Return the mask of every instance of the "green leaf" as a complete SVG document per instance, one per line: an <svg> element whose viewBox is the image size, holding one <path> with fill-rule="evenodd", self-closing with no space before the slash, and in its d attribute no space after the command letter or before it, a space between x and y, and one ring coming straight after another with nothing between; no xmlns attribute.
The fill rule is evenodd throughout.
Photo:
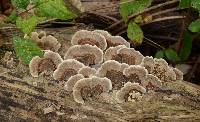
<svg viewBox="0 0 200 122"><path fill-rule="evenodd" d="M157 51L155 55L155 58L161 59L159 58L164 58L164 51L162 50L158 51Z"/></svg>
<svg viewBox="0 0 200 122"><path fill-rule="evenodd" d="M183 44L183 46L181 50L179 55L181 59L182 60L186 60L189 56L191 52L192 48L192 41L193 39L191 34L187 31L187 32L184 33Z"/></svg>
<svg viewBox="0 0 200 122"><path fill-rule="evenodd" d="M183 9L191 7L191 0L180 0L179 6L178 7L179 9Z"/></svg>
<svg viewBox="0 0 200 122"><path fill-rule="evenodd" d="M31 16L30 16L26 18L22 19L21 17L18 17L16 21L16 26L23 32L27 34L30 34L33 30L34 32L34 30L37 25L37 17L33 15Z"/></svg>
<svg viewBox="0 0 200 122"><path fill-rule="evenodd" d="M152 0L121 0L120 5L120 13L124 20L127 22L128 18L128 16L131 16L129 15L134 14L144 11L144 9L151 5Z"/></svg>
<svg viewBox="0 0 200 122"><path fill-rule="evenodd" d="M16 10L12 11L12 12L8 18L8 21L11 22L15 22L16 21L18 16Z"/></svg>
<svg viewBox="0 0 200 122"><path fill-rule="evenodd" d="M200 12L200 0L193 0L191 1L192 7L196 9Z"/></svg>
<svg viewBox="0 0 200 122"><path fill-rule="evenodd" d="M26 9L30 2L30 0L12 0L12 4L17 7L20 8Z"/></svg>
<svg viewBox="0 0 200 122"><path fill-rule="evenodd" d="M39 0L39 3L36 3L40 5L38 5L36 10L38 15L41 16L56 18L63 20L73 19L73 18L77 17L77 15L70 11L65 5L64 1L62 0ZM42 1L44 2L41 2Z"/></svg>
<svg viewBox="0 0 200 122"><path fill-rule="evenodd" d="M143 20L142 16L140 15L136 17L135 16L134 21L136 23L141 23Z"/></svg>
<svg viewBox="0 0 200 122"><path fill-rule="evenodd" d="M143 40L144 37L143 32L140 27L141 26L137 25L134 21L131 21L128 25L127 35L129 39L133 41L138 44L141 44Z"/></svg>
<svg viewBox="0 0 200 122"><path fill-rule="evenodd" d="M36 43L34 43L30 40L22 39L18 37L14 37L13 40L13 44L15 51L17 55L25 64L29 64L31 60L34 56L43 56L44 52L38 47Z"/></svg>
<svg viewBox="0 0 200 122"><path fill-rule="evenodd" d="M197 20L191 23L188 28L191 32L200 32L200 19L197 19Z"/></svg>
<svg viewBox="0 0 200 122"><path fill-rule="evenodd" d="M172 49L168 48L170 49L166 49L165 52L165 54L168 60L173 61L179 61L180 59L178 56L177 52Z"/></svg>

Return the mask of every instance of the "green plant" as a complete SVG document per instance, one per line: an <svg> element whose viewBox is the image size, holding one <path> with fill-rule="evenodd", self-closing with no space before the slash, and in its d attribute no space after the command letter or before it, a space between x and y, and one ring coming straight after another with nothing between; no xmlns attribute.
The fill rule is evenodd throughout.
<svg viewBox="0 0 200 122"><path fill-rule="evenodd" d="M12 4L15 8L12 12L10 16L8 17L7 22L17 23L16 24L16 26L24 33L29 35L30 33L34 31L36 27L41 21L45 21L46 19L55 18L63 20L69 20L73 19L77 17L77 14L69 9L65 4L64 0L11 0ZM22 59L22 60L25 64L29 64L29 63L33 56L41 56L43 55L43 51L34 43L30 40L26 40L19 37L14 37L13 40L13 45L15 49L17 56Z"/></svg>

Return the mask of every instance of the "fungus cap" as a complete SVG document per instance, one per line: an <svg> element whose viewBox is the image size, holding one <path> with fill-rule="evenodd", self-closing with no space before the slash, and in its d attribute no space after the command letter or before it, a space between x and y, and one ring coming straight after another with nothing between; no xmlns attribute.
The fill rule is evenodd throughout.
<svg viewBox="0 0 200 122"><path fill-rule="evenodd" d="M104 57L104 61L111 60L119 60L119 57L121 60L121 57L117 54L117 50L121 49L122 48L127 46L124 45L120 45L113 47L109 47L105 52Z"/></svg>
<svg viewBox="0 0 200 122"><path fill-rule="evenodd" d="M64 86L67 91L73 91L73 88L75 84L78 80L82 79L85 77L81 74L77 74L75 75L70 77L66 83L65 82L65 86Z"/></svg>
<svg viewBox="0 0 200 122"><path fill-rule="evenodd" d="M183 80L183 72L182 72L178 69L177 68L173 68L174 73L175 71L176 76L176 80Z"/></svg>
<svg viewBox="0 0 200 122"><path fill-rule="evenodd" d="M120 45L124 45L129 48L130 47L130 43L126 41L123 37L119 36L110 36L110 37L106 39L108 47L114 47Z"/></svg>
<svg viewBox="0 0 200 122"><path fill-rule="evenodd" d="M162 85L161 81L158 79L159 78L151 74L147 74L147 75L146 79L142 82L142 86L143 86L148 89L161 88L162 86Z"/></svg>
<svg viewBox="0 0 200 122"><path fill-rule="evenodd" d="M65 80L63 81L67 80L72 76L77 74L79 69L85 66L84 65L84 64L74 59L67 59L69 60L65 60L60 64L59 64L57 69L54 71L53 76L55 80L60 80L62 81Z"/></svg>
<svg viewBox="0 0 200 122"><path fill-rule="evenodd" d="M64 59L74 59L78 60L86 65L93 65L98 64L103 62L103 51L96 46L92 46L87 44L85 45L75 45L69 48L64 57Z"/></svg>
<svg viewBox="0 0 200 122"><path fill-rule="evenodd" d="M73 96L75 101L79 103L84 104L84 103L87 98L89 93L92 96L100 95L102 93L108 92L112 89L112 85L110 80L107 78L101 78L93 76L89 78L84 78L80 80L77 81L73 88ZM87 93L84 93L85 92Z"/></svg>
<svg viewBox="0 0 200 122"><path fill-rule="evenodd" d="M140 65L146 68L148 72L148 73L152 73L152 72L154 68L154 60L152 56L151 57L147 56L145 56L142 61Z"/></svg>
<svg viewBox="0 0 200 122"><path fill-rule="evenodd" d="M98 33L93 32L85 30L79 30L81 31L77 31L72 38L71 42L73 46L74 45L80 45L89 44L94 46L95 45L101 49L104 50L106 49L107 45L105 37Z"/></svg>
<svg viewBox="0 0 200 122"><path fill-rule="evenodd" d="M47 50L51 50L56 52L60 49L61 45L57 40L56 38L50 35L49 35L45 37L42 37L41 41L43 44L43 49Z"/></svg>
<svg viewBox="0 0 200 122"><path fill-rule="evenodd" d="M92 67L84 66L86 67L82 67L78 72L78 74L81 74L85 77L89 77L96 74L96 69L94 68L90 68Z"/></svg>
<svg viewBox="0 0 200 122"><path fill-rule="evenodd" d="M43 58L41 58L38 56L33 57L29 64L29 66L30 72L33 77L37 77L41 74L43 73L45 74L49 74L47 73L51 74L51 72L53 72L63 60L59 54L48 50L46 50L46 52L44 54Z"/></svg>
<svg viewBox="0 0 200 122"><path fill-rule="evenodd" d="M136 98L138 100L140 100L142 96L140 96L146 92L146 89L138 84L139 83L135 83L127 82L124 86L124 87L119 90L116 94L116 98L119 103L122 103L130 100L131 102L132 100L129 99L131 94L132 97L134 95L133 99Z"/></svg>

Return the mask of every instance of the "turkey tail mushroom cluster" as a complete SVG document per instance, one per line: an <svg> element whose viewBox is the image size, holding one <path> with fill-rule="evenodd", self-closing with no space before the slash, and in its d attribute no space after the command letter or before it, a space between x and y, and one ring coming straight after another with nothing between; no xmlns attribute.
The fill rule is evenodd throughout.
<svg viewBox="0 0 200 122"><path fill-rule="evenodd" d="M162 88L162 83L174 81L179 80L183 80L183 73L179 70L175 68L169 66L167 62L163 59L158 59L151 57L147 56L143 56L140 52L135 50L134 48L130 48L130 43L123 38L119 36L113 36L106 31L100 30L89 31L85 30L81 30L76 32L72 38L71 42L72 46L67 50L63 60L57 52L59 48L59 44L55 38L51 36L46 36L46 32L40 32L39 34L35 32L32 33L31 37L26 36L26 38L30 38L40 45L44 46L43 50L44 49L48 49L53 51L46 51L42 58L37 56L32 59L29 65L30 69L30 72L33 77L37 77L43 74L51 76L56 80L64 82L64 86L65 90L72 93L74 100L78 103L84 104L85 102L95 98L104 93L115 93L112 91L117 91L115 98L116 98L119 103L128 102L133 102L140 101L145 93L150 90L154 90L157 88Z"/></svg>

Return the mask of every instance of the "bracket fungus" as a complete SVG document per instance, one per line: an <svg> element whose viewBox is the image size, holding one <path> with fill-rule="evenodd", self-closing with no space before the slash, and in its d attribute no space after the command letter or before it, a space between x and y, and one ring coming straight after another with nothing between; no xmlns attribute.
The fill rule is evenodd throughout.
<svg viewBox="0 0 200 122"><path fill-rule="evenodd" d="M54 71L53 76L55 80L63 81L67 81L70 77L77 74L79 69L83 67L85 67L83 66L85 65L80 62L74 59L67 59L69 60L65 60L60 64L59 64L57 69Z"/></svg>
<svg viewBox="0 0 200 122"><path fill-rule="evenodd" d="M44 75L48 75L46 76L53 74L53 72L63 60L59 54L51 51L46 51L44 54L43 58L41 58L38 56L33 57L29 64L30 72L33 77L37 77L42 74Z"/></svg>
<svg viewBox="0 0 200 122"><path fill-rule="evenodd" d="M95 46L93 45L95 45L101 49L104 50L108 47L107 46L106 39L101 34L90 31L84 30L79 30L81 31L77 31L72 38L71 42L73 46L74 45L83 45L87 44Z"/></svg>
<svg viewBox="0 0 200 122"><path fill-rule="evenodd" d="M124 86L124 87L119 90L116 94L116 98L119 103L127 102L131 102L140 101L142 99L143 95L146 91L146 89L138 84L139 83L135 83L127 82Z"/></svg>
<svg viewBox="0 0 200 122"><path fill-rule="evenodd" d="M65 86L64 86L67 91L73 91L73 88L75 84L78 80L82 79L85 77L81 74L77 74L72 76L71 76L65 84Z"/></svg>
<svg viewBox="0 0 200 122"><path fill-rule="evenodd" d="M103 62L103 51L96 46L94 46L86 44L87 45L75 45L69 48L64 57L64 59L75 59L83 63L88 66L88 65L92 65L99 64Z"/></svg>
<svg viewBox="0 0 200 122"><path fill-rule="evenodd" d="M154 61L153 57L145 56L143 59L141 64L140 65L146 68L148 72L148 73L152 73L154 69Z"/></svg>
<svg viewBox="0 0 200 122"><path fill-rule="evenodd" d="M147 75L146 79L142 82L142 87L143 85L146 89L150 90L154 90L156 88L161 88L162 86L162 84L160 80L155 76L151 74L147 74Z"/></svg>
<svg viewBox="0 0 200 122"><path fill-rule="evenodd" d="M61 45L57 40L56 38L50 35L47 36L45 31L40 31L40 33L34 32L32 32L30 37L26 35L25 36L24 38L29 39L30 39L35 42L36 42L38 46L45 50L50 50L56 52L60 49Z"/></svg>
<svg viewBox="0 0 200 122"><path fill-rule="evenodd" d="M86 101L96 97L102 94L102 93L109 92L111 89L112 91L112 86L111 81L107 78L101 78L93 76L89 78L84 78L82 79L77 81L73 88L73 94L74 100L78 103L84 104L85 102Z"/></svg>
<svg viewBox="0 0 200 122"><path fill-rule="evenodd" d="M104 61L113 60L120 61L121 59L121 58L117 53L118 50L124 47L127 47L124 45L120 45L113 47L109 47L105 52L104 57Z"/></svg>
<svg viewBox="0 0 200 122"><path fill-rule="evenodd" d="M82 74L84 77L89 78L91 76L96 74L96 69L94 68L90 68L92 67L84 66L86 67L82 67L78 72L78 74Z"/></svg>
<svg viewBox="0 0 200 122"><path fill-rule="evenodd" d="M174 73L175 71L176 76L176 80L183 80L183 74L179 69L175 68L173 68Z"/></svg>
<svg viewBox="0 0 200 122"><path fill-rule="evenodd" d="M126 64L122 64L116 61L112 60L107 60L109 61L104 62L97 72L97 76L102 77L106 77L110 79L112 83L113 89L119 89L125 84L126 80L123 74L123 70L128 67L130 66Z"/></svg>
<svg viewBox="0 0 200 122"><path fill-rule="evenodd" d="M130 43L126 41L123 37L119 36L113 36L106 31L102 30L95 30L92 32L98 33L104 36L106 40L107 44L107 48L112 47L114 47L120 45L125 45L126 47L130 47Z"/></svg>
<svg viewBox="0 0 200 122"><path fill-rule="evenodd" d="M145 80L148 73L146 69L143 67L139 65L133 65L129 66L129 67L124 69L123 73L125 76L127 81L135 83L139 83L140 84Z"/></svg>

